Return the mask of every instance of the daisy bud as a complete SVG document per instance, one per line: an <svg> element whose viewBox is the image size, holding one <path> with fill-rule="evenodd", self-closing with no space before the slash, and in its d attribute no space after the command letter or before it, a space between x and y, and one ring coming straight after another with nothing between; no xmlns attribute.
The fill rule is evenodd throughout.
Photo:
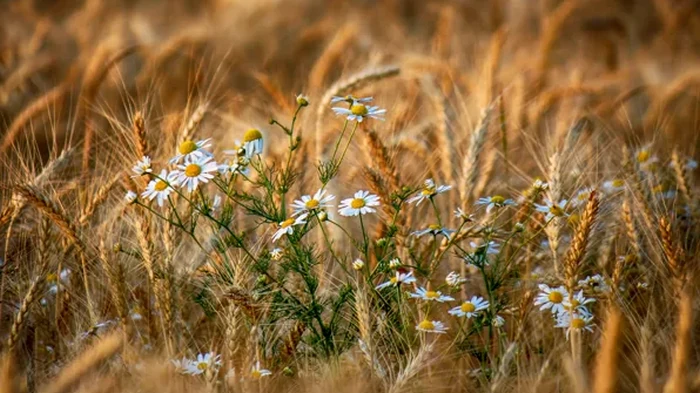
<svg viewBox="0 0 700 393"><path fill-rule="evenodd" d="M365 265L364 261L358 258L352 264L354 270L358 271L362 269Z"/></svg>
<svg viewBox="0 0 700 393"><path fill-rule="evenodd" d="M446 276L445 282L450 286L457 286L463 283L465 280L461 278L461 276L457 273L453 271Z"/></svg>
<svg viewBox="0 0 700 393"><path fill-rule="evenodd" d="M399 258L394 258L389 261L389 267L393 269L396 269L400 267L401 266L401 262Z"/></svg>
<svg viewBox="0 0 700 393"><path fill-rule="evenodd" d="M320 221L322 222L327 221L328 217L328 215L326 211L320 211L317 216Z"/></svg>
<svg viewBox="0 0 700 393"><path fill-rule="evenodd" d="M261 285L265 285L267 282L267 278L266 276L261 274L261 275L258 276L256 280L256 284Z"/></svg>
<svg viewBox="0 0 700 393"><path fill-rule="evenodd" d="M299 106L304 107L308 106L309 104L308 96L302 95L304 94L300 94L296 96L296 101Z"/></svg>
<svg viewBox="0 0 700 393"><path fill-rule="evenodd" d="M382 237L376 241L376 245L379 247L383 247L387 245L388 239L384 237Z"/></svg>
<svg viewBox="0 0 700 393"><path fill-rule="evenodd" d="M514 225L514 231L517 232L521 232L525 231L525 225L522 223L519 222Z"/></svg>

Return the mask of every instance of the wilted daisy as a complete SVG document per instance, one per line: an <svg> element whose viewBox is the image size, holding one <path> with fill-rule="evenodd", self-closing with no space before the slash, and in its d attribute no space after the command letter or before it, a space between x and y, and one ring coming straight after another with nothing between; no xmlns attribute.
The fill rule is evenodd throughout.
<svg viewBox="0 0 700 393"><path fill-rule="evenodd" d="M354 216L377 212L373 207L379 206L380 204L378 196L370 194L368 191L359 191L355 193L353 198L344 199L340 204L339 214L346 216Z"/></svg>
<svg viewBox="0 0 700 393"><path fill-rule="evenodd" d="M470 246L474 253L480 252L484 252L489 255L498 254L499 250L499 244L494 241L492 241L477 243L473 241L470 241Z"/></svg>
<svg viewBox="0 0 700 393"><path fill-rule="evenodd" d="M569 337L569 333L573 330L579 331L586 330L592 333L593 329L593 323L592 325L593 316L589 314L579 313L571 313L565 312L557 315L555 328L563 328L567 329L566 334L567 340Z"/></svg>
<svg viewBox="0 0 700 393"><path fill-rule="evenodd" d="M563 303L568 296L568 294L564 286L552 288L545 284L540 284L539 286L540 292L535 299L534 305L541 306L539 310L551 309L552 314L559 314L565 311Z"/></svg>
<svg viewBox="0 0 700 393"><path fill-rule="evenodd" d="M364 268L365 264L365 262L359 258L354 261L353 260L352 266L354 270L358 271Z"/></svg>
<svg viewBox="0 0 700 393"><path fill-rule="evenodd" d="M378 285L375 289L379 290L391 286L398 286L402 284L408 284L413 283L417 280L413 276L413 272L407 272L407 273L400 271L396 271L395 276L391 277L388 281Z"/></svg>
<svg viewBox="0 0 700 393"><path fill-rule="evenodd" d="M252 379L259 379L263 377L269 376L272 374L271 371L262 368L260 364L260 361L256 361L255 365L251 368L251 374L250 374Z"/></svg>
<svg viewBox="0 0 700 393"><path fill-rule="evenodd" d="M496 327L500 327L504 326L505 322L505 320L502 316L498 315L496 315L495 318L492 319L492 325Z"/></svg>
<svg viewBox="0 0 700 393"><path fill-rule="evenodd" d="M612 179L614 180L605 181L602 186L604 191L608 193L611 193L623 190L625 185L625 184L624 180L620 179Z"/></svg>
<svg viewBox="0 0 700 393"><path fill-rule="evenodd" d="M478 199L475 205L486 205L486 212L488 213L495 207L516 206L517 204L511 199L506 199L502 196L498 195L493 195L495 196L483 197Z"/></svg>
<svg viewBox="0 0 700 393"><path fill-rule="evenodd" d="M283 250L280 248L275 248L270 252L270 256L273 261L280 261L283 255Z"/></svg>
<svg viewBox="0 0 700 393"><path fill-rule="evenodd" d="M178 169L172 171L170 179L177 185L181 187L186 187L189 192L196 190L200 182L205 183L214 178L214 173L219 169L217 164L210 156L205 156L191 161L187 160L182 164L177 166Z"/></svg>
<svg viewBox="0 0 700 393"><path fill-rule="evenodd" d="M145 173L150 173L152 169L151 168L151 160L149 156L144 156L132 167L132 171L136 174L135 175L131 177L137 177L142 175Z"/></svg>
<svg viewBox="0 0 700 393"><path fill-rule="evenodd" d="M430 333L446 333L447 328L442 322L438 321L432 321L425 319L415 326L417 330Z"/></svg>
<svg viewBox="0 0 700 393"><path fill-rule="evenodd" d="M169 362L173 365L177 373L183 373L181 374L187 373L188 368L191 362L191 360L190 360L185 357L181 358L183 359L173 359Z"/></svg>
<svg viewBox="0 0 700 393"><path fill-rule="evenodd" d="M459 306L453 308L448 311L449 314L459 317L463 317L470 318L477 316L481 310L488 309L489 303L481 297L473 296L469 301L465 301Z"/></svg>
<svg viewBox="0 0 700 393"><path fill-rule="evenodd" d="M423 201L450 190L453 187L448 185L443 185L437 186L432 179L425 180L423 188L413 197L408 199L406 203L411 203L416 202L416 205L418 205Z"/></svg>
<svg viewBox="0 0 700 393"><path fill-rule="evenodd" d="M541 180L542 179L537 179L533 182L532 187L532 189L539 192L539 191L543 191L547 189L548 187L548 183Z"/></svg>
<svg viewBox="0 0 700 393"><path fill-rule="evenodd" d="M141 197L152 201L156 198L158 206L162 207L164 203L167 199L169 195L173 190L169 184L170 180L168 180L169 175L167 170L163 169L160 173L158 177L153 179L148 184L145 191L141 195Z"/></svg>
<svg viewBox="0 0 700 393"><path fill-rule="evenodd" d="M455 232L454 230L447 229L438 224L431 224L425 229L412 232L417 238L426 234L432 234L433 236L437 236L441 234L446 237L449 238L451 234Z"/></svg>
<svg viewBox="0 0 700 393"><path fill-rule="evenodd" d="M394 258L389 261L389 267L393 269L399 268L402 264L399 258Z"/></svg>
<svg viewBox="0 0 700 393"><path fill-rule="evenodd" d="M347 116L348 121L356 121L360 124L365 118L369 117L380 120L384 120L385 109L381 109L377 106L369 106L357 100L353 100L349 108L333 107L332 110L338 115Z"/></svg>
<svg viewBox="0 0 700 393"><path fill-rule="evenodd" d="M244 148L246 157L250 158L256 155L262 154L263 150L263 136L261 132L257 129L252 128L246 131L243 137Z"/></svg>
<svg viewBox="0 0 700 393"><path fill-rule="evenodd" d="M128 190L125 195L125 200L130 204L134 203L138 197L138 195L134 192L130 190Z"/></svg>
<svg viewBox="0 0 700 393"><path fill-rule="evenodd" d="M460 285L465 282L467 281L467 280L461 277L460 274L454 271L452 271L446 276L445 280L446 284L453 287Z"/></svg>
<svg viewBox="0 0 700 393"><path fill-rule="evenodd" d="M295 200L291 206L294 210L293 216L301 214L305 212L309 212L321 209L333 207L328 203L334 199L335 199L335 195L325 195L327 190L319 189L313 196L305 195L301 197L301 200Z"/></svg>
<svg viewBox="0 0 700 393"><path fill-rule="evenodd" d="M591 194L594 190L593 188L587 187L578 192L570 202L574 207L577 207L586 204L589 199Z"/></svg>
<svg viewBox="0 0 700 393"><path fill-rule="evenodd" d="M370 102L374 99L372 97L358 98L355 97L351 95L346 95L348 96L332 96L330 103L346 102L349 104L351 104L355 102L364 103Z"/></svg>
<svg viewBox="0 0 700 393"><path fill-rule="evenodd" d="M642 147L636 151L635 155L635 159L642 169L652 169L654 165L658 162L658 158L654 155L652 153L649 145L645 145L647 146Z"/></svg>
<svg viewBox="0 0 700 393"><path fill-rule="evenodd" d="M195 142L191 140L183 141L178 147L175 155L169 162L172 164L178 163L182 160L189 160L191 161L200 159L204 157L210 157L212 154L208 151L204 149L211 147L210 138L209 138Z"/></svg>
<svg viewBox="0 0 700 393"><path fill-rule="evenodd" d="M579 287L590 290L596 293L607 293L610 291L610 287L603 276L597 274L592 276L588 276L583 280L579 280L578 283Z"/></svg>
<svg viewBox="0 0 700 393"><path fill-rule="evenodd" d="M571 312L571 311L583 313L589 313L586 305L596 301L592 298L586 298L583 293L583 289L571 296L567 296L563 303L564 308L568 311Z"/></svg>
<svg viewBox="0 0 700 393"><path fill-rule="evenodd" d="M436 291L428 290L423 287L419 287L415 292L410 294L410 297L424 300L429 301L436 301L441 303L444 302L456 300L454 298L449 296L443 295L440 291Z"/></svg>
<svg viewBox="0 0 700 393"><path fill-rule="evenodd" d="M284 221L279 223L279 229L275 233L272 238L273 243L276 241L285 234L289 235L294 233L293 227L298 225L302 225L306 223L307 214L303 214L295 218L291 217Z"/></svg>
<svg viewBox="0 0 700 393"><path fill-rule="evenodd" d="M566 205L568 201L566 199L562 199L559 203L555 203L548 199L545 199L545 205L535 204L536 210L546 214L545 219L548 221L555 217L560 217L567 216L566 210Z"/></svg>
<svg viewBox="0 0 700 393"><path fill-rule="evenodd" d="M467 222L473 221L475 215L464 212L462 208L457 208L454 212L454 216Z"/></svg>
<svg viewBox="0 0 700 393"><path fill-rule="evenodd" d="M212 352L204 354L199 354L195 360L190 361L186 368L186 373L192 375L199 375L210 371L215 373L222 364L220 355L216 355Z"/></svg>

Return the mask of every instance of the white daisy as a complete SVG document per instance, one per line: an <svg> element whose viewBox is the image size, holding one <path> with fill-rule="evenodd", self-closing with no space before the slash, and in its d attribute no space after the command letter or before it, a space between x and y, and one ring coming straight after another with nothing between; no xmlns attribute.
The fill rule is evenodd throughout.
<svg viewBox="0 0 700 393"><path fill-rule="evenodd" d="M191 140L182 141L178 147L175 155L169 162L173 164L177 163L184 159L185 160L194 161L206 157L211 157L213 154L205 149L211 147L210 138L209 138L195 142Z"/></svg>
<svg viewBox="0 0 700 393"><path fill-rule="evenodd" d="M548 221L555 217L559 217L568 216L566 212L566 206L568 201L565 199L561 200L559 203L555 203L548 199L545 199L545 205L535 204L536 210L546 214L545 219Z"/></svg>
<svg viewBox="0 0 700 393"><path fill-rule="evenodd" d="M294 210L293 216L301 214L305 212L309 212L332 207L329 202L336 198L334 195L325 195L327 190L319 189L313 196L305 195L301 197L301 200L295 200L291 206Z"/></svg>
<svg viewBox="0 0 700 393"><path fill-rule="evenodd" d="M52 294L56 294L58 292L58 288L59 284L66 284L68 281L72 272L69 268L61 270L58 276L54 273L49 273L46 277L46 281L48 285L48 292Z"/></svg>
<svg viewBox="0 0 700 393"><path fill-rule="evenodd" d="M352 266L354 270L358 271L363 269L365 265L365 262L359 258L354 261L353 260Z"/></svg>
<svg viewBox="0 0 700 393"><path fill-rule="evenodd" d="M411 203L416 202L416 205L419 205L424 200L432 198L437 195L446 192L452 188L452 186L444 185L436 186L432 179L427 179L424 183L424 187L413 197L407 200L407 203Z"/></svg>
<svg viewBox="0 0 700 393"><path fill-rule="evenodd" d="M279 223L279 228L274 234L272 238L273 243L276 241L285 234L289 235L294 233L293 227L298 225L302 225L306 223L307 214L303 214L295 218L291 217L284 221Z"/></svg>
<svg viewBox="0 0 700 393"><path fill-rule="evenodd" d="M280 261L283 255L283 250L280 248L275 248L270 252L270 256L273 261Z"/></svg>
<svg viewBox="0 0 700 393"><path fill-rule="evenodd" d="M448 286L456 287L467 281L467 280L461 277L460 274L454 271L452 271L446 276L445 281Z"/></svg>
<svg viewBox="0 0 700 393"><path fill-rule="evenodd" d="M149 156L144 156L132 167L132 171L136 174L135 175L131 177L138 177L146 173L150 173L152 171L151 164L151 160Z"/></svg>
<svg viewBox="0 0 700 393"><path fill-rule="evenodd" d="M250 374L252 379L259 379L263 377L269 376L272 374L271 371L262 368L260 364L260 361L256 361L255 365L251 368L251 374Z"/></svg>
<svg viewBox="0 0 700 393"><path fill-rule="evenodd" d="M181 187L186 187L189 192L193 192L198 187L199 183L206 183L216 175L214 173L219 169L217 164L211 157L205 156L192 161L186 160L182 166L182 164L177 166L178 169L172 171L171 176L172 181L177 185Z"/></svg>
<svg viewBox="0 0 700 393"><path fill-rule="evenodd" d="M536 298L534 304L537 306L541 306L539 310L551 309L552 314L560 314L565 311L563 303L568 296L568 293L563 285L554 289L545 284L540 284L539 286L540 292Z"/></svg>
<svg viewBox="0 0 700 393"><path fill-rule="evenodd" d="M473 296L469 301L465 301L459 306L453 308L448 311L448 313L455 316L460 317L472 318L477 316L481 310L488 309L489 303L481 297Z"/></svg>
<svg viewBox="0 0 700 393"><path fill-rule="evenodd" d="M446 333L447 328L442 322L438 321L432 321L425 319L415 326L417 330L430 333L442 333L440 334Z"/></svg>
<svg viewBox="0 0 700 393"><path fill-rule="evenodd" d="M172 179L168 179L170 175L167 170L163 169L157 178L155 178L149 182L147 186L145 191L141 195L141 197L152 201L152 200L156 199L159 207L163 207L164 202L166 201L169 195L173 190L169 184Z"/></svg>
<svg viewBox="0 0 700 393"><path fill-rule="evenodd" d="M543 191L547 189L548 189L548 183L541 180L542 179L538 179L534 181L532 185L532 189L536 191Z"/></svg>
<svg viewBox="0 0 700 393"><path fill-rule="evenodd" d="M334 107L332 109L336 114L346 116L349 121L356 121L360 124L365 118L369 117L380 120L384 120L384 114L386 113L386 109L381 109L377 106L368 106L358 101L354 101L350 104L350 108Z"/></svg>
<svg viewBox="0 0 700 393"><path fill-rule="evenodd" d="M128 190L125 195L125 200L130 204L134 203L137 200L138 196L136 193L130 190Z"/></svg>
<svg viewBox="0 0 700 393"><path fill-rule="evenodd" d="M171 359L171 363L175 368L176 372L184 374L188 372L187 371L190 365L191 361L185 357L181 358L183 359Z"/></svg>
<svg viewBox="0 0 700 393"><path fill-rule="evenodd" d="M493 195L495 196L483 197L478 199L475 205L486 205L486 212L488 213L495 207L516 206L517 204L511 199L506 199L502 196L498 195Z"/></svg>
<svg viewBox="0 0 700 393"><path fill-rule="evenodd" d="M582 290L578 291L580 292L575 293L573 297L571 296L567 296L563 303L565 309L570 312L572 311L580 313L589 314L589 312L586 305L596 301L592 298L585 298Z"/></svg>
<svg viewBox="0 0 700 393"><path fill-rule="evenodd" d="M263 136L261 132L257 129L250 129L243 135L243 147L245 151L245 156L250 158L256 155L262 154L263 150Z"/></svg>
<svg viewBox="0 0 700 393"><path fill-rule="evenodd" d="M475 215L464 212L462 208L457 208L454 212L454 216L467 222L470 222L474 220L474 216Z"/></svg>
<svg viewBox="0 0 700 393"><path fill-rule="evenodd" d="M580 313L571 313L565 312L557 315L555 327L558 328L563 328L567 329L566 334L567 340L569 337L569 335L572 330L580 331L585 330L592 332L593 330L593 322L592 324L593 317L592 315Z"/></svg>
<svg viewBox="0 0 700 393"><path fill-rule="evenodd" d="M389 261L389 267L393 269L399 268L402 264L399 258L394 258Z"/></svg>
<svg viewBox="0 0 700 393"><path fill-rule="evenodd" d="M446 237L449 238L451 234L455 232L454 230L447 229L438 224L430 224L427 229L412 232L417 238L426 234L432 234L433 236L437 236L441 234Z"/></svg>
<svg viewBox="0 0 700 393"><path fill-rule="evenodd" d="M443 295L440 291L436 291L428 290L423 287L419 287L415 292L410 294L410 297L424 300L429 301L436 301L441 303L444 302L456 300L454 298L449 296Z"/></svg>
<svg viewBox="0 0 700 393"><path fill-rule="evenodd" d="M499 244L494 241L488 241L487 243L481 242L482 243L477 243L473 241L470 241L470 246L474 253L484 252L488 255L499 254Z"/></svg>
<svg viewBox="0 0 700 393"><path fill-rule="evenodd" d="M586 187L578 192L570 202L570 203L573 207L577 207L583 205L585 205L588 201L592 192L594 191L594 189L589 187Z"/></svg>
<svg viewBox="0 0 700 393"><path fill-rule="evenodd" d="M404 273L400 271L396 271L395 276L391 277L389 281L383 283L378 285L375 289L379 290L391 286L399 286L402 284L408 284L413 283L417 280L413 276L413 272Z"/></svg>
<svg viewBox="0 0 700 393"><path fill-rule="evenodd" d="M346 216L356 216L362 214L362 215L377 212L373 207L379 206L380 204L378 196L370 194L368 191L359 191L355 193L353 198L344 199L340 204L339 214Z"/></svg>
<svg viewBox="0 0 700 393"><path fill-rule="evenodd" d="M204 354L198 354L197 359L190 361L186 368L186 373L192 375L200 375L207 372L211 371L212 373L216 372L221 365L222 364L220 355L216 355L212 352Z"/></svg>
<svg viewBox="0 0 700 393"><path fill-rule="evenodd" d="M610 291L610 287L603 276L597 274L593 276L588 276L583 280L579 280L578 283L579 287L592 290L595 293L607 293Z"/></svg>
<svg viewBox="0 0 700 393"><path fill-rule="evenodd" d="M492 321L492 325L496 327L500 327L504 326L505 322L505 320L502 316L498 315L496 315L494 319Z"/></svg>
<svg viewBox="0 0 700 393"><path fill-rule="evenodd" d="M625 184L624 180L620 179L612 179L614 180L609 180L604 182L602 186L604 191L608 193L612 193L623 190L625 185Z"/></svg>
<svg viewBox="0 0 700 393"><path fill-rule="evenodd" d="M650 145L645 145L647 146L642 147L635 152L635 158L641 169L646 170L653 169L658 161L658 157L651 152Z"/></svg>

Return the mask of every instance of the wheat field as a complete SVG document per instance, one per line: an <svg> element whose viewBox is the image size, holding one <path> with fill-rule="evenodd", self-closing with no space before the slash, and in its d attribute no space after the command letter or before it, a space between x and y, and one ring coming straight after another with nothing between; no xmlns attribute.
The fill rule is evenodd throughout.
<svg viewBox="0 0 700 393"><path fill-rule="evenodd" d="M65 1L19 0L5 2L0 13L0 234L0 393L129 392L615 392L700 393L700 288L700 190L698 186L700 134L700 6L693 0L354 0Z"/></svg>

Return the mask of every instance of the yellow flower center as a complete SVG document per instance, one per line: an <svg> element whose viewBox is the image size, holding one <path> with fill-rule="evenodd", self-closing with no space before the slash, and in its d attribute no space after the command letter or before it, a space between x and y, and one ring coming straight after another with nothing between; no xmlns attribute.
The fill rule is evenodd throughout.
<svg viewBox="0 0 700 393"><path fill-rule="evenodd" d="M49 273L46 278L47 281L50 282L56 282L57 280L57 275L54 273Z"/></svg>
<svg viewBox="0 0 700 393"><path fill-rule="evenodd" d="M465 302L460 306L460 310L465 313L470 313L475 311L476 309L475 305L473 303L469 302Z"/></svg>
<svg viewBox="0 0 700 393"><path fill-rule="evenodd" d="M612 186L617 188L625 186L624 185L624 181L620 179L616 179L612 181Z"/></svg>
<svg viewBox="0 0 700 393"><path fill-rule="evenodd" d="M428 320L424 320L420 322L418 326L420 329L429 330L434 330L435 328L435 327L434 323Z"/></svg>
<svg viewBox="0 0 700 393"><path fill-rule="evenodd" d="M243 137L243 141L246 142L250 142L255 140L262 139L262 134L259 130L255 129L248 129L250 130L246 131Z"/></svg>
<svg viewBox="0 0 700 393"><path fill-rule="evenodd" d="M295 221L295 219L294 218L290 218L284 221L280 224L281 228L287 228L292 225Z"/></svg>
<svg viewBox="0 0 700 393"><path fill-rule="evenodd" d="M580 220L580 216L577 214L573 214L568 218L568 222L573 225L577 224Z"/></svg>
<svg viewBox="0 0 700 393"><path fill-rule="evenodd" d="M208 364L204 362L200 362L199 364L198 362L197 368L200 370L207 370L208 366Z"/></svg>
<svg viewBox="0 0 700 393"><path fill-rule="evenodd" d="M425 292L425 297L429 299L435 299L439 297L439 294L435 291L429 291Z"/></svg>
<svg viewBox="0 0 700 393"><path fill-rule="evenodd" d="M311 199L305 203L305 206L309 209L314 209L318 207L320 203L319 201L315 199Z"/></svg>
<svg viewBox="0 0 700 393"><path fill-rule="evenodd" d="M564 209L563 209L559 206L555 204L554 204L550 207L549 211L551 214L557 217L560 217L564 215Z"/></svg>
<svg viewBox="0 0 700 393"><path fill-rule="evenodd" d="M557 291L552 291L548 296L548 300L553 303L558 304L562 302L563 300L563 294Z"/></svg>
<svg viewBox="0 0 700 393"><path fill-rule="evenodd" d="M398 278L394 276L395 277L391 277L389 281L390 282L393 284L396 284L398 282Z"/></svg>
<svg viewBox="0 0 700 393"><path fill-rule="evenodd" d="M364 199L360 198L354 198L351 202L350 204L351 208L356 209L361 209L359 208L365 207L366 203Z"/></svg>
<svg viewBox="0 0 700 393"><path fill-rule="evenodd" d="M587 200L589 198L590 194L589 192L582 192L577 195L577 199L580 201Z"/></svg>
<svg viewBox="0 0 700 393"><path fill-rule="evenodd" d="M154 188L156 191L162 191L166 189L168 184L161 180L158 180L155 185Z"/></svg>
<svg viewBox="0 0 700 393"><path fill-rule="evenodd" d="M438 224L432 224L427 227L432 231L437 231L441 230L441 226Z"/></svg>
<svg viewBox="0 0 700 393"><path fill-rule="evenodd" d="M192 163L194 164L190 164L186 167L184 172L186 176L192 178L192 177L196 177L200 175L202 171L202 168L197 164Z"/></svg>
<svg viewBox="0 0 700 393"><path fill-rule="evenodd" d="M496 196L491 197L491 203L498 204L502 204L505 202L505 198L499 195L494 195Z"/></svg>
<svg viewBox="0 0 700 393"><path fill-rule="evenodd" d="M196 143L191 140L189 140L182 142L179 146L178 151L179 149L180 154L185 155L193 152L198 149Z"/></svg>
<svg viewBox="0 0 700 393"><path fill-rule="evenodd" d="M422 195L426 196L430 196L435 194L436 193L436 189L433 187L427 187L429 188L424 188L421 192Z"/></svg>
<svg viewBox="0 0 700 393"><path fill-rule="evenodd" d="M650 152L647 150L643 150L638 153L636 158L639 163L643 163L649 160L650 156Z"/></svg>
<svg viewBox="0 0 700 393"><path fill-rule="evenodd" d="M586 326L586 322L581 318L573 318L571 321L570 326L573 328L577 329L581 329L585 327Z"/></svg>
<svg viewBox="0 0 700 393"><path fill-rule="evenodd" d="M574 299L569 303L571 303L571 307L575 309L576 307L580 306L580 302L578 300Z"/></svg>
<svg viewBox="0 0 700 393"><path fill-rule="evenodd" d="M350 108L350 110L353 115L360 116L365 116L368 114L368 110L366 106L362 104L353 104Z"/></svg>
<svg viewBox="0 0 700 393"><path fill-rule="evenodd" d="M257 370L253 370L251 373L251 377L254 379L259 379L263 376L262 375L261 371Z"/></svg>

